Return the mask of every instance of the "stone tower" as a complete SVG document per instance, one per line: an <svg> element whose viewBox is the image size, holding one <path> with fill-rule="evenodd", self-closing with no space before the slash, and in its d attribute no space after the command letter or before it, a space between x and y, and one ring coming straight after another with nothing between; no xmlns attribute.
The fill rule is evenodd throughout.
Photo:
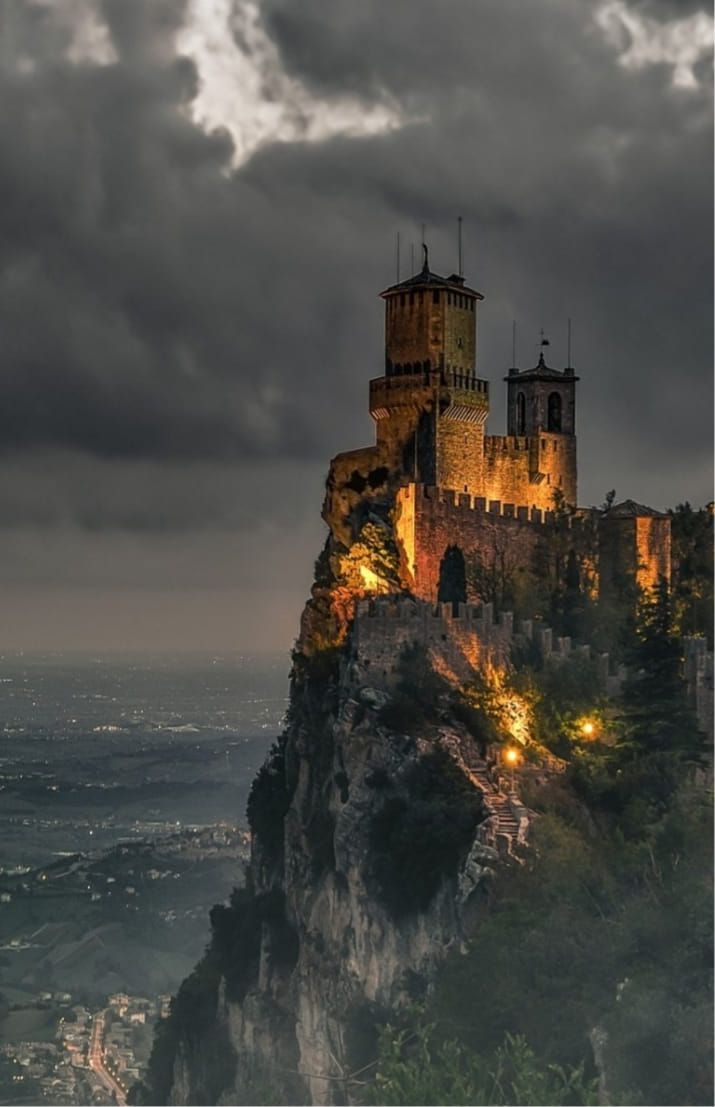
<svg viewBox="0 0 715 1107"><path fill-rule="evenodd" d="M570 366L561 371L547 366L542 350L536 367L523 371L512 368L505 379L507 383L507 435L528 438L530 455L529 468L534 482L540 480L548 484L550 497L557 490L562 491L565 503L577 505L577 476L575 418L575 386L578 379Z"/></svg>
<svg viewBox="0 0 715 1107"><path fill-rule="evenodd" d="M662 578L669 583L671 572L671 521L669 515L631 500L627 500L614 506L602 516L599 522L599 593L602 600L622 600L629 595L633 598L633 587L646 590L653 589Z"/></svg>
<svg viewBox="0 0 715 1107"><path fill-rule="evenodd" d="M420 273L381 292L385 305L385 375L370 382L370 412L376 422L377 445L388 464L415 482L480 495L484 484L484 428L489 408L488 382L476 376L476 316L481 294L465 285L464 278L454 274L444 279L430 271L427 250L424 246L424 264Z"/></svg>

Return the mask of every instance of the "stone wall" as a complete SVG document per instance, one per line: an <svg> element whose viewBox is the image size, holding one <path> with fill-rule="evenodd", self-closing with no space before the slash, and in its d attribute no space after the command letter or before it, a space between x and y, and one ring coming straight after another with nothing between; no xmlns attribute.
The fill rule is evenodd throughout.
<svg viewBox="0 0 715 1107"><path fill-rule="evenodd" d="M624 515L608 512L601 518L599 525L600 594L603 600L621 600L633 583L644 589L655 587L661 577L669 582L671 573L671 522L669 516L651 513Z"/></svg>
<svg viewBox="0 0 715 1107"><path fill-rule="evenodd" d="M543 660L559 662L576 655L590 657L589 646L573 646L570 637L555 637L551 628L530 620L521 621L515 630L513 614L505 611L495 616L492 604L472 605L431 604L416 600L385 597L374 600L362 600L357 606L351 637L350 662L361 682L378 687L390 687L398 675L401 651L407 646L420 645L429 653L437 670L453 682L462 683L469 681L477 672L487 676L492 672L505 670L509 662L514 642L534 641ZM608 656L604 654L599 659L604 685L608 669Z"/></svg>
<svg viewBox="0 0 715 1107"><path fill-rule="evenodd" d="M485 441L485 494L487 498L550 510L554 508L554 493L559 491L563 494L565 502L575 506L577 502L576 437L542 432L533 436L486 436Z"/></svg>
<svg viewBox="0 0 715 1107"><path fill-rule="evenodd" d="M506 572L517 566L529 571L535 559L540 533L540 525L553 519L553 513L497 501L487 502L484 498L421 485L410 484L398 489L396 497L395 526L397 539L403 555L407 583L417 597L429 601L436 602L441 561L448 546L456 544L467 558L477 558ZM471 603L481 599L472 586L466 597Z"/></svg>

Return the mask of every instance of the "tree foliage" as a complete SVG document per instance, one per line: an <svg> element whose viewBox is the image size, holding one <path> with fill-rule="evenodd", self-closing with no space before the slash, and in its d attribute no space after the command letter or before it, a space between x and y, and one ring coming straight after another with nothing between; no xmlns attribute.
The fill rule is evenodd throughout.
<svg viewBox="0 0 715 1107"><path fill-rule="evenodd" d="M583 1065L574 1068L540 1062L523 1037L506 1035L502 1044L486 1056L476 1054L454 1039L440 1040L433 1025L419 1023L414 1030L386 1027L380 1037L378 1066L369 1101L388 1107L413 1104L438 1105L530 1105L597 1104L596 1081L585 1076Z"/></svg>

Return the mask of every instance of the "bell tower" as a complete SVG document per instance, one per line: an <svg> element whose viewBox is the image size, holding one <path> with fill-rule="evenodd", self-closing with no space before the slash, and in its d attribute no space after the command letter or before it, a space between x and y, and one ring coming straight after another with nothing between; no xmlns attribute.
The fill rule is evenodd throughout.
<svg viewBox="0 0 715 1107"><path fill-rule="evenodd" d="M575 386L578 379L571 365L559 371L546 365L542 348L537 365L533 368L521 372L516 368L511 368L507 377L507 435L527 439L530 457L530 479L532 484L545 483L550 487L549 499L558 488L568 504L577 505L577 489L575 417Z"/></svg>

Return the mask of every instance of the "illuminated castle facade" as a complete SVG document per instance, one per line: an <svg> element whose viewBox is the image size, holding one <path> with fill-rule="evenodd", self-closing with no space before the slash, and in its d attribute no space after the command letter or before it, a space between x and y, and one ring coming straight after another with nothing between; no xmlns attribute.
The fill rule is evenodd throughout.
<svg viewBox="0 0 715 1107"><path fill-rule="evenodd" d="M462 275L440 276L430 271L426 246L422 271L380 293L385 303L385 358L383 375L369 382L370 412L376 424L376 445L338 455L331 463L324 516L346 547L357 537L356 525L368 504L388 492L394 504L392 521L400 550L402 585L419 598L436 601L446 549L455 546L466 560L488 567L506 559L523 568L539 562L538 546L556 509L570 508L569 519L574 528L583 523L583 513L577 513L576 376L571 366L558 370L547 365L542 354L533 369L510 368L507 375L507 435L488 435L489 382L477 373L478 315L482 294L467 286ZM670 518L646 508L651 539L646 577L670 576ZM610 580L625 568L638 577L643 544L633 543L632 562L608 571ZM470 601L482 598L472 573L465 598ZM628 553L624 542L610 544L622 560Z"/></svg>
<svg viewBox="0 0 715 1107"><path fill-rule="evenodd" d="M522 372L512 367L508 377L508 435L491 437L484 432L489 411L489 382L477 374L477 316L482 294L466 286L462 276L440 277L429 271L425 249L425 265L419 274L385 290L385 374L370 382L370 412L376 422L377 447L384 464L401 471L414 483L446 489L491 501L550 511L554 505L554 493L558 488L567 503L576 505L577 485L575 422L575 388L577 380L571 367L561 371L547 367L542 356L535 368Z"/></svg>

